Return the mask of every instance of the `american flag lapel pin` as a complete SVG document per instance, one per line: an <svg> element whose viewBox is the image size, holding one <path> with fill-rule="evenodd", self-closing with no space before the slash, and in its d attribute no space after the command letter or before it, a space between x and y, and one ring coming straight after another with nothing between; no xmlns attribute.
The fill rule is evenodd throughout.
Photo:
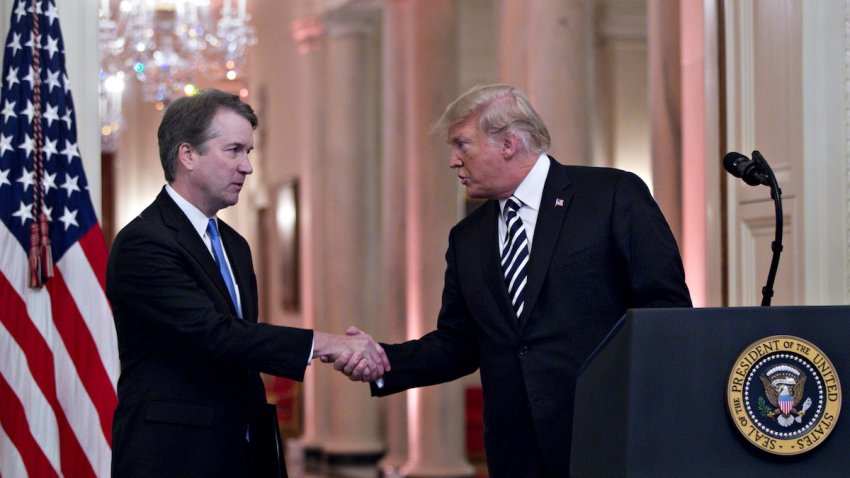
<svg viewBox="0 0 850 478"><path fill-rule="evenodd" d="M555 207L560 207L564 205L564 202L562 198L556 198L555 203Z"/></svg>

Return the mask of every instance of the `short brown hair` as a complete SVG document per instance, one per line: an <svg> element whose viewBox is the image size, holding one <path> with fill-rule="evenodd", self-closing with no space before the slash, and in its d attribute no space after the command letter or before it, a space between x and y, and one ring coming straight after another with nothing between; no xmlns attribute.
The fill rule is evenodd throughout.
<svg viewBox="0 0 850 478"><path fill-rule="evenodd" d="M238 96L215 89L205 89L192 96L181 97L169 105L164 114L158 129L159 153L166 181L170 183L174 181L179 147L182 143L187 143L196 148L203 154L206 148L204 143L212 136L211 125L212 121L218 110L224 108L234 111L249 121L255 130L258 124L258 119L250 105L242 102Z"/></svg>

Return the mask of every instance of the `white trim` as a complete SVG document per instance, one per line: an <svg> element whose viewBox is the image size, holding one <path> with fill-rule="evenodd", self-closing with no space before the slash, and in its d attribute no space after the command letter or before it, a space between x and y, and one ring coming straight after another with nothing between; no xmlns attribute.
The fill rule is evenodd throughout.
<svg viewBox="0 0 850 478"><path fill-rule="evenodd" d="M725 30L726 39L725 46L727 54L726 66L727 98L727 128L728 142L731 149L749 155L755 144L755 122L754 37L754 3L748 0L742 1L728 0L726 6L727 12Z"/></svg>
<svg viewBox="0 0 850 478"><path fill-rule="evenodd" d="M754 29L754 10L753 2L746 0L726 0L724 23L726 61L725 59L726 77L726 131L727 141L726 148L730 151L737 151L748 156L754 148L755 140L755 130ZM747 250L743 243L747 239L743 236L735 179L729 175L724 175L727 186L726 200L727 216L727 258L728 264L727 281L728 305L743 305L742 301L749 300L740 272L747 269L746 258L742 256Z"/></svg>
<svg viewBox="0 0 850 478"><path fill-rule="evenodd" d="M89 193L98 218L102 218L101 175L100 108L100 97L98 91L100 65L98 16L99 2L89 0L77 2L54 0L59 14L59 20L65 48L66 72L70 81L76 121L77 141L87 180ZM4 17L2 21L7 22L10 17Z"/></svg>
<svg viewBox="0 0 850 478"><path fill-rule="evenodd" d="M847 203L850 198L850 160L848 142L850 122L850 60L847 55L850 50L850 0L825 0L817 2L802 2L802 50L804 171L803 178L804 204L804 271L805 305L846 304L850 295L850 258L848 240L850 232ZM834 15L842 10L845 15Z"/></svg>

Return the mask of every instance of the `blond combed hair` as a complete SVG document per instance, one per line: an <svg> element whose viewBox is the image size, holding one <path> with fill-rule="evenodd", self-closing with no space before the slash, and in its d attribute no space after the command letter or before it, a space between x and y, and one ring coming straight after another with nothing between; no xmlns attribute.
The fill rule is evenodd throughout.
<svg viewBox="0 0 850 478"><path fill-rule="evenodd" d="M505 134L514 133L526 151L536 154L542 153L549 149L551 140L547 127L524 93L516 87L503 84L475 86L448 105L444 113L432 128L432 133L444 136L452 125L463 121L475 114L480 114L479 123L480 130L491 140L497 140Z"/></svg>

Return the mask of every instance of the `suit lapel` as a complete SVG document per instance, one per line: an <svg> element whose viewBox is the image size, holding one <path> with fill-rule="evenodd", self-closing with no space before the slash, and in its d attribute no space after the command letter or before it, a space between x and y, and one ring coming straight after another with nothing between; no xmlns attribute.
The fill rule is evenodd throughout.
<svg viewBox="0 0 850 478"><path fill-rule="evenodd" d="M500 253L498 235L498 222L500 218L498 201L490 201L487 213L484 218L482 227L477 227L478 235L474 240L478 244L487 245L479 256L479 260L485 282L496 303L502 315L507 320L508 324L514 331L518 331L518 324L511 303L500 262Z"/></svg>
<svg viewBox="0 0 850 478"><path fill-rule="evenodd" d="M251 283L250 257L246 257L250 252L243 248L237 247L237 241L238 233L227 224L219 220L220 228L222 232L222 239L226 253L236 279L239 290L240 302L242 313L242 318L246 320L255 321L254 301L252 300Z"/></svg>
<svg viewBox="0 0 850 478"><path fill-rule="evenodd" d="M195 260L208 277L215 285L219 292L230 304L231 312L236 315L235 307L217 265L210 252L186 216L164 189L156 199L162 211L164 224L174 230L176 235L176 240Z"/></svg>
<svg viewBox="0 0 850 478"><path fill-rule="evenodd" d="M525 306L519 321L520 332L526 324L539 296L544 281L561 231L565 215L570 206L573 197L568 179L563 166L550 157L550 168L545 182L536 224L528 269L528 280L525 292Z"/></svg>

